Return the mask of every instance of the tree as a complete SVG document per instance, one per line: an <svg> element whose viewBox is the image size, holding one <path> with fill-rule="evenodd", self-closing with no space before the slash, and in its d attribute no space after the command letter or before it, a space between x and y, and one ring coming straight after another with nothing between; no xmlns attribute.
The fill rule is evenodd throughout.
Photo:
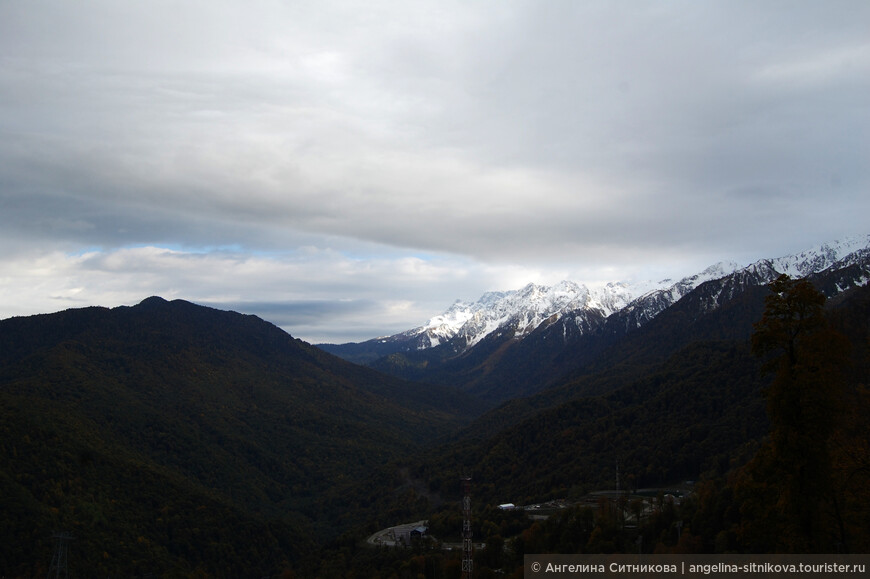
<svg viewBox="0 0 870 579"><path fill-rule="evenodd" d="M806 280L794 280L784 275L771 282L763 317L754 327L752 346L754 354L765 358L764 369L776 373L765 395L771 427L769 439L741 472L736 489L743 517L740 529L741 539L752 550L803 552L825 552L836 542L835 525L830 525L830 514L838 511L831 481L831 458L830 443L841 408L843 389L842 369L847 363L848 340L830 328L824 313L825 297Z"/></svg>

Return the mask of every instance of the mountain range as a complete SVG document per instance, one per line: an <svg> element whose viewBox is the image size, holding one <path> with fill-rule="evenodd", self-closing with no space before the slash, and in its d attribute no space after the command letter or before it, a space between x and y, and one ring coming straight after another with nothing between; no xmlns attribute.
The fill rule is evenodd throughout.
<svg viewBox="0 0 870 579"><path fill-rule="evenodd" d="M474 475L475 536L496 545L511 534L521 539L539 532L521 513L504 514L494 505L564 498L579 500L592 490L611 487L617 477L636 488L725 475L751 456L768 430L763 393L769 382L749 348L753 326L763 315L769 282L783 273L807 279L827 297L827 317L851 342L849 448L869 465L866 388L870 367L870 235L744 266L723 262L687 278L642 285L615 282L595 289L573 282L488 293L472 305L459 302L417 329L359 344L315 347L256 317L153 296L131 307L93 307L0 320L0 544L0 575L46 576L52 553L52 535L60 529L75 536L68 562L79 576L155 576L178 577L291 575L327 577L383 575L388 560L396 576L410 576L411 555L362 547L365 535L400 522L429 519L449 534L458 529L459 476ZM846 519L859 549L869 547L866 474L857 473ZM709 553L736 547L717 534L722 524L685 523ZM510 552L514 571L522 563L522 541L492 554L491 570ZM669 534L656 532L645 547L674 546ZM327 349L369 361L366 368L330 354Z"/></svg>
<svg viewBox="0 0 870 579"><path fill-rule="evenodd" d="M798 278L854 267L837 287L828 288L829 295L866 283L870 276L870 236L859 236L823 244L794 255L761 260L744 267L732 262L720 262L697 274L675 281L670 279L642 283L614 282L592 289L578 282L563 281L553 286L530 284L519 290L488 292L474 303L456 302L444 312L420 326L398 334L357 343L335 345L319 344L320 348L351 361L368 365L381 371L417 381L456 385L494 404L547 388L551 382L585 365L601 348L641 327L703 285L707 294L698 307L710 311L748 287L764 286L782 273Z"/></svg>
<svg viewBox="0 0 870 579"><path fill-rule="evenodd" d="M518 385L534 392L502 401L446 442L412 458L407 470L419 484L422 508L407 515L455 521L460 476L472 474L476 504L490 510L480 516L494 523L480 530L499 538L498 530L510 525L493 507L502 503L533 504L554 500L585 503L591 490L616 488L655 489L701 479L704 499L685 505L683 537L692 537L692 552L715 553L752 549L737 537L741 506L730 492L736 471L755 455L770 429L764 394L772 383L750 346L750 339L772 293L765 281L782 273L811 273L805 278L828 298L825 310L833 329L847 337L849 345L843 351L849 361L841 366L847 384L837 448L849 450L843 461L845 490L840 498L851 504L844 526L850 528L850 548L863 553L870 545L870 503L867 488L870 397L865 386L870 378L870 292L867 249L859 244L841 244L791 257L761 261L717 279L708 279L638 326L635 314L640 307L612 315L597 329L564 341L558 322L520 339L501 340L492 334L457 359L473 363L483 360L490 375L500 375L499 388ZM604 529L569 510L550 525L528 526L511 544L515 558L502 569L515 569L523 552L636 552L636 535L610 534L607 544L595 544L593 538ZM688 545L677 545L676 517L644 535L644 544L656 543L655 552L684 552ZM462 389L481 374L457 372L445 363ZM560 541L526 543L536 532L561 537ZM485 349L489 342L510 349L500 357ZM371 518L390 503L374 502Z"/></svg>
<svg viewBox="0 0 870 579"><path fill-rule="evenodd" d="M524 338L502 362L510 371L492 369L504 376L521 373L532 383L535 373L524 368L535 352L550 355L548 363L574 358L573 370L559 375L532 394L511 398L493 407L452 440L420 457L410 471L435 491L456 495L454 480L464 472L474 473L479 502L487 504L539 502L557 498L578 499L593 489L612 488L618 478L637 488L658 487L686 480L724 478L751 457L769 429L764 393L771 379L750 349L750 337L763 314L770 289L761 280L785 270L794 273L820 270L805 277L828 298L826 308L832 327L848 337L847 362L842 368L850 387L847 395L852 443L862 450L851 450L863 474L870 458L865 445L870 435L866 386L870 377L870 251L859 248L841 253L831 252L814 266L818 252L806 252L800 257L763 261L718 279L704 282L639 327L624 333L626 317L612 316L600 331L572 342L571 347L554 354L544 347L548 340ZM855 512L857 533L867 542L870 530L863 518L867 508ZM728 544L715 545L715 531L700 552L721 552ZM858 504L870 506L864 495Z"/></svg>

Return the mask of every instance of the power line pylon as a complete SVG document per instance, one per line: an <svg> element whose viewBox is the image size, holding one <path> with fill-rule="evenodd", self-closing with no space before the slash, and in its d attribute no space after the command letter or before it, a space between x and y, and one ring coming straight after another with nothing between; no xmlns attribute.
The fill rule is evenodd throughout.
<svg viewBox="0 0 870 579"><path fill-rule="evenodd" d="M53 557L47 575L48 579L64 577L68 579L68 543L75 538L66 532L56 532L53 536L56 541L56 545Z"/></svg>
<svg viewBox="0 0 870 579"><path fill-rule="evenodd" d="M471 488L471 476L463 476L461 478L463 493L462 505L463 515L463 529L462 533L463 541L463 551L461 569L461 579L472 579L473 573L473 551L471 517L471 500L470 496Z"/></svg>

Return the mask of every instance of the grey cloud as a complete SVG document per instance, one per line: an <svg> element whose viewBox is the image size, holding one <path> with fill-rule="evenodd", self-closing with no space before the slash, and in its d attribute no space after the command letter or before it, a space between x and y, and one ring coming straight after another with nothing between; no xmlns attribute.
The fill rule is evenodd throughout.
<svg viewBox="0 0 870 579"><path fill-rule="evenodd" d="M607 271L765 255L769 248L798 250L828 239L866 232L870 115L866 95L870 93L870 6L865 2L565 2L413 3L396 2L291 4L226 1L198 3L4 3L0 8L0 241L9 252L30 246L74 254L96 246L117 261L116 249L143 246L202 249L232 247L249 254L293 252L304 245L359 257L360 264L390 253L373 271L402 267L401 256L432 255L470 271L516 267L526 272ZM342 275L349 263L318 252L329 274L299 282L297 291L323 292L324 303L253 295L252 302L292 304L269 311L307 324L294 304L327 308L350 323L363 325L364 305L378 292L376 275ZM402 301L423 285L411 270L396 273ZM183 288L199 291L208 284L190 277ZM103 268L96 256L74 266ZM294 272L280 256L277 269Z"/></svg>
<svg viewBox="0 0 870 579"><path fill-rule="evenodd" d="M855 42L854 33L832 37L830 19L809 48L787 51L778 44L816 25L798 17L782 21L775 12L753 9L747 12L722 7L578 5L574 3L535 3L497 18L495 27L481 20L468 27L416 39L388 27L384 40L353 36L337 42L340 19L330 26L334 47L311 44L323 72L336 65L335 78L313 82L300 71L279 70L279 82L260 74L242 74L230 64L223 74L201 62L199 52L173 66L147 62L143 48L112 55L133 69L112 75L86 67L42 75L38 81L73 80L72 90L54 86L50 101L33 105L31 120L48 111L47 128L91 143L55 151L79 174L49 166L58 187L82 191L79 196L118 206L118 213L135 213L152 205L186 220L215 222L201 231L231 239L241 233L232 223L257 223L264 238L290 226L313 233L344 234L400 246L466 253L490 259L499 248L514 256L539 239L540 249L552 247L552 233L581 242L594 240L582 234L615 217L632 222L632 216L611 206L592 211L554 201L546 183L527 183L528 190L501 212L504 194L498 186L474 185L469 181L508 163L521 171L563 171L607 181L612 187L641 192L631 207L642 207L644 195L662 200L646 214L691 236L679 216L712 217L702 210L716 205L680 203L699 196L722 197L723 191L753 188L812 187L814 182L839 181L838 195L849 195L867 181L855 168L865 151L860 136L867 120L859 101L835 107L839 84L805 93L775 81L752 86L751 80L771 67L789 70L836 42ZM433 164L445 152L464 155L466 167L458 172ZM186 29L224 55L228 48L205 29ZM425 225L440 216L428 207L442 209L444 234L430 234ZM538 219L534 211L558 213L569 224L554 228L552 219ZM380 77L364 78L348 67L360 64L382 72ZM99 54L84 47L69 58L99 59ZM406 74L423 81L427 96L404 80ZM172 227L172 215L164 221L171 231L194 233L198 228ZM737 212L764 210L762 197ZM521 241L513 232L523 227L538 234ZM403 137L398 127L416 122L418 129ZM168 44L178 50L190 41L172 37ZM314 57L300 51L289 54L301 63ZM376 138L371 123L386 131L387 141ZM186 65L194 69L185 76L171 70ZM364 49L360 56L341 53L349 47ZM465 53L444 47L457 39ZM133 35L147 43L148 28ZM336 96L333 89L349 90L348 97ZM395 44L412 48L391 54Z"/></svg>

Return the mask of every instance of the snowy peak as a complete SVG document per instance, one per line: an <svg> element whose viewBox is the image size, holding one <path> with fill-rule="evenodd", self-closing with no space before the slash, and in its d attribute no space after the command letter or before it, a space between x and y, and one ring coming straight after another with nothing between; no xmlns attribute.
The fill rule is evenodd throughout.
<svg viewBox="0 0 870 579"><path fill-rule="evenodd" d="M760 260L745 267L728 261L714 264L698 273L678 280L614 282L592 286L565 280L550 286L531 283L517 290L487 292L474 302L456 301L445 311L413 330L356 344L321 345L328 351L355 362L374 365L385 371L420 380L427 379L427 372L450 372L450 360L456 360L460 370L489 356L502 357L508 352L522 352L531 357L521 364L544 373L556 371L556 357L567 367L577 352L567 356L557 353L573 344L600 344L611 343L643 326L679 302L680 314L699 317L715 311L752 287L763 286L784 273L794 278L803 278L816 273L814 280L824 280L824 292L828 297L870 283L870 234L823 244L794 255ZM488 374L498 363L494 359L481 376ZM501 376L509 382L521 378Z"/></svg>
<svg viewBox="0 0 870 579"><path fill-rule="evenodd" d="M703 272L685 279L691 279L695 281L697 286L704 282L720 278L730 274L739 269L741 265L735 262L728 261L726 262L720 262L707 268Z"/></svg>
<svg viewBox="0 0 870 579"><path fill-rule="evenodd" d="M826 243L798 254L769 260L770 265L777 271L795 278L804 277L811 274L820 272L859 250L870 247L870 235L849 237L829 243Z"/></svg>
<svg viewBox="0 0 870 579"><path fill-rule="evenodd" d="M861 255L870 251L870 235L845 238L841 240L823 244L811 249L795 254L772 259L763 259L737 271L742 276L755 279L757 283L765 283L771 281L781 274L786 274L793 278L801 278L821 272L832 267L842 267L848 262L856 262L862 260Z"/></svg>
<svg viewBox="0 0 870 579"><path fill-rule="evenodd" d="M684 295L690 292L703 283L713 280L721 278L732 273L742 267L735 262L727 262L723 261L708 267L700 273L685 277L675 283L669 279L663 280L641 295L638 299L642 299L648 296L655 295L668 295L674 302L678 300Z"/></svg>
<svg viewBox="0 0 870 579"><path fill-rule="evenodd" d="M675 281L667 279L656 282L613 282L593 287L567 280L548 286L531 283L517 290L487 292L474 302L456 301L443 313L432 318L421 326L380 341L405 343L408 349L426 349L450 342L456 353L469 349L494 332L520 340L537 329L561 322L564 334L591 331L616 314L625 330L641 326L703 284L722 279L731 289L720 288L705 307L709 309L718 307L718 301L737 291L734 287L767 283L783 273L799 278L822 271L835 265L842 268L844 263L867 261L870 250L870 234L823 244L797 254L773 259L764 259L744 267L732 261L717 262L698 273Z"/></svg>
<svg viewBox="0 0 870 579"><path fill-rule="evenodd" d="M783 273L795 278L801 278L820 272L854 257L870 248L870 235L849 238L820 245L797 254L771 259L762 259L744 268L733 262L720 262L695 275L686 277L675 284L650 291L632 302L620 313L626 327L639 327L706 282L729 279L736 276L740 281L732 280L728 295L734 291L734 282L743 285L760 285L770 282ZM720 292L710 298L711 302L704 305L707 310L717 307L719 299L728 298Z"/></svg>
<svg viewBox="0 0 870 579"><path fill-rule="evenodd" d="M417 338L418 349L433 347L456 338L462 340L462 349L470 348L495 331L512 332L514 338L522 338L544 324L554 323L569 314L578 328L585 326L590 317L603 319L636 303L644 312L637 324L645 322L705 281L725 276L739 268L738 263L720 262L695 275L687 277L675 283L671 280L663 280L657 283L610 282L603 286L591 288L573 281L564 280L552 286L530 283L521 289L499 292L486 292L477 302L469 303L457 300L447 311L430 319L427 323L404 334L407 338Z"/></svg>
<svg viewBox="0 0 870 579"><path fill-rule="evenodd" d="M470 304L457 300L450 308L443 313L430 319L425 325L404 333L410 337L417 336L425 336L428 343L422 343L420 347L433 347L439 345L442 341L447 340L455 336L459 328L466 324L474 315L474 304Z"/></svg>
<svg viewBox="0 0 870 579"><path fill-rule="evenodd" d="M445 312L432 318L424 325L404 333L408 337L426 337L417 346L422 348L434 346L455 338L462 339L465 348L471 347L491 333L499 329L512 332L515 338L521 338L548 321L555 321L569 312L584 311L593 311L604 318L625 306L637 295L627 283L610 283L603 287L591 289L582 284L566 280L549 287L531 283L520 289L502 292L487 292L475 303L456 302Z"/></svg>
<svg viewBox="0 0 870 579"><path fill-rule="evenodd" d="M723 261L712 265L697 274L685 277L676 282L668 279L655 283L612 282L600 287L591 288L573 281L562 281L552 286L531 283L518 290L486 293L475 303L456 302L450 309L407 334L428 336L430 344L434 345L459 337L464 341L463 348L470 348L495 330L513 332L514 338L522 338L546 322L552 323L567 316L580 328L588 324L590 317L603 319L620 312L629 326L641 326L703 284L735 274L752 277L753 283L765 283L784 273L794 277L802 277L822 271L860 251L870 249L870 234L826 243L797 254L758 262L746 267L731 261Z"/></svg>

